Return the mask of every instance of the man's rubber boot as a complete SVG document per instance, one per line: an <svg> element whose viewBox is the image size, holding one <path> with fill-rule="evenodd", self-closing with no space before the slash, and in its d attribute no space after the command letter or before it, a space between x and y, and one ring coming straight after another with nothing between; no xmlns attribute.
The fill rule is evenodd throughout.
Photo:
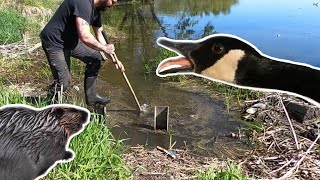
<svg viewBox="0 0 320 180"><path fill-rule="evenodd" d="M101 105L105 105L109 103L110 103L111 99L108 97L104 97L97 95L96 90L96 84L97 76L93 76L89 77L85 77L85 88L86 104L89 106L93 106L98 104Z"/></svg>

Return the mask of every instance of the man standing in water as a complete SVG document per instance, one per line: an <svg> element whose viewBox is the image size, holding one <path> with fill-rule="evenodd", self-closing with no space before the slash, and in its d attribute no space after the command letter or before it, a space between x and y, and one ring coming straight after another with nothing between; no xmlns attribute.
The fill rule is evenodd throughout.
<svg viewBox="0 0 320 180"><path fill-rule="evenodd" d="M113 44L107 44L102 34L102 29L101 12L112 6L118 0L64 0L51 19L41 32L40 37L42 41L42 46L47 57L54 80L54 84L49 89L49 95L52 98L57 91L65 91L71 82L70 67L70 56L74 57L86 63L84 85L86 101L87 105L93 105L98 104L105 105L110 102L110 98L97 95L96 90L96 82L101 63L102 57L99 51L109 54L113 54L115 49ZM116 62L114 61L117 67L124 71L124 67L120 61ZM95 37L90 31L90 25L92 27Z"/></svg>

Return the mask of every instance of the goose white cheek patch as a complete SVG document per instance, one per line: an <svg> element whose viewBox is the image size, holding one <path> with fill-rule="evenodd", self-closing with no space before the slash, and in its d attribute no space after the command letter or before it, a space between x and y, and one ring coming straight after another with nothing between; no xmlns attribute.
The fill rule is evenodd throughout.
<svg viewBox="0 0 320 180"><path fill-rule="evenodd" d="M75 153L69 146L71 139L81 133L89 122L90 118L90 113L87 109L73 105L65 104L56 104L47 106L43 108L34 108L34 107L21 104L13 104L9 105L3 106L0 109L0 159L3 163L0 163L0 179L40 179L44 177L59 163L69 162L75 158Z"/></svg>
<svg viewBox="0 0 320 180"><path fill-rule="evenodd" d="M214 81L227 84L235 87L266 92L277 92L289 94L306 100L311 103L319 107L320 107L320 88L317 89L317 86L320 82L320 68L308 64L272 57L262 53L259 49L249 42L237 36L229 34L215 34L196 40L177 40L161 37L157 39L157 44L161 47L177 53L178 56L165 59L159 63L155 74L160 77L164 77L180 75L192 75L208 79ZM201 70L199 70L199 67L203 67L210 63L197 59L196 61L190 54L191 48L188 52L185 47L190 48L190 46L214 41L216 39L221 40L218 42L227 42L222 40L225 39L232 40L243 45L237 48L233 42L231 47L224 47L224 50L228 49L230 53L233 50L243 50L240 48L245 47L250 49L250 53L254 52L257 57L264 57L260 59L255 59L255 61L265 60L266 61L276 61L269 64L275 64L283 66L285 68L292 68L292 71L286 71L295 73L300 72L306 73L298 76L304 84L293 85L295 86L282 89L280 84L276 89L277 85L270 86L270 78L264 77L255 79L267 79L268 83L264 87L263 80L258 82L259 86L254 86L248 85L251 79L238 77L246 73L237 73L241 70L235 69L246 67L241 65L242 57L246 58L245 54L240 58L235 60L237 63L230 63L233 58L226 58L226 63L221 66L222 58L214 60L220 62L219 69L219 73L215 72L207 73L210 69L215 70L214 63L209 67L207 67L207 71ZM282 74L277 75L275 70L274 84L281 83L277 77L281 77L284 75L288 75L288 78L282 81L291 80L292 84L283 81L290 86L295 83L293 77L281 71ZM234 82L225 80L229 78L219 78L227 75L224 73L235 74ZM184 68L178 60L183 59L187 60L190 64L188 68ZM310 92L304 92L300 90L295 91L295 88L299 90L299 86L304 86L306 90L312 91ZM240 64L236 68L227 68L226 66L232 64ZM254 70L263 68L251 68L251 76L254 69ZM268 74L272 73L273 68L269 68ZM234 69L234 72L228 72L228 69ZM212 52L212 46L203 46L208 47ZM250 65L249 59L245 59L247 63ZM306 81L302 77L309 77ZM251 60L251 64L254 64L254 60ZM308 80L310 85L306 86ZM203 47L199 45L195 48ZM224 70L220 68L226 67L224 72ZM204 57L203 53L200 57ZM231 55L224 57L232 57ZM265 74L260 72L257 74ZM197 72L194 71L197 67ZM276 67L275 65L269 66ZM247 71L246 68L243 72ZM183 47L185 43L187 45ZM244 49L243 52L247 52ZM199 51L202 53L205 51Z"/></svg>

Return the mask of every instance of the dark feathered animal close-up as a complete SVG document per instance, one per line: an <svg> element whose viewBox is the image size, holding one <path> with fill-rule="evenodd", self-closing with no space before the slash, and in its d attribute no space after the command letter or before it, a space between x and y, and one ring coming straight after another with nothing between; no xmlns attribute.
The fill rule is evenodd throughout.
<svg viewBox="0 0 320 180"><path fill-rule="evenodd" d="M310 65L272 57L262 53L259 49L247 41L236 36L228 34L213 34L202 39L196 40L175 40L162 37L157 40L158 45L175 52L180 55L179 56L166 59L159 64L156 71L157 75L161 77L178 75L179 74L189 74L198 76L231 85L236 87L264 91L274 91L287 93L304 99L315 105L320 106L320 86L317 85L320 83L320 68L316 67Z"/></svg>
<svg viewBox="0 0 320 180"><path fill-rule="evenodd" d="M15 104L17 105L9 105L1 107L0 112L0 180L27 180L36 179L42 177L59 162L66 162L71 160L74 156L73 151L68 148L70 139L81 132L89 121L90 112L86 109L71 105L52 105L41 109L37 109L29 106Z"/></svg>

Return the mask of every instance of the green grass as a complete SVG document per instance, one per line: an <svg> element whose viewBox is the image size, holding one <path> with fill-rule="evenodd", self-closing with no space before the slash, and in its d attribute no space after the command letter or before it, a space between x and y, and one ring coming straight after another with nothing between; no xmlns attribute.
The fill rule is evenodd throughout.
<svg viewBox="0 0 320 180"><path fill-rule="evenodd" d="M22 39L22 35L27 23L27 19L13 9L10 9L0 8L0 44L7 44L11 43L16 42Z"/></svg>
<svg viewBox="0 0 320 180"><path fill-rule="evenodd" d="M0 82L0 106L2 106L10 104L28 104L25 99L20 95L18 91L13 90L9 90L5 88L2 84L2 82Z"/></svg>
<svg viewBox="0 0 320 180"><path fill-rule="evenodd" d="M70 65L70 73L74 76L83 76L85 71L85 64L79 60L74 58L71 58Z"/></svg>
<svg viewBox="0 0 320 180"><path fill-rule="evenodd" d="M255 131L261 132L265 130L265 129L264 125L262 121L255 121L249 122L251 121L246 121L242 120L241 122L245 125L246 125L247 128Z"/></svg>
<svg viewBox="0 0 320 180"><path fill-rule="evenodd" d="M143 69L146 75L155 74L156 69L159 63L166 59L166 58L173 57L177 56L178 55L174 52L161 48L162 49L159 49L154 58L154 59L149 60L143 59ZM178 75L176 76L172 76L164 78L164 79L176 82L181 82L186 79L186 76L182 75Z"/></svg>
<svg viewBox="0 0 320 180"><path fill-rule="evenodd" d="M72 139L70 148L74 150L76 154L76 158L72 161L68 163L59 164L45 179L128 179L131 174L130 169L128 169L120 156L123 149L122 141L118 140L115 140L111 134L107 126L104 125L102 121L104 120L102 116L96 114L91 116L91 122L86 128L84 132Z"/></svg>
<svg viewBox="0 0 320 180"><path fill-rule="evenodd" d="M173 141L173 137L174 133L173 129L170 129L169 132L169 145L168 149L171 150L172 149L174 145Z"/></svg>
<svg viewBox="0 0 320 180"><path fill-rule="evenodd" d="M27 6L40 7L51 8L51 9L57 5L62 1L60 0L22 0L21 3L22 4Z"/></svg>
<svg viewBox="0 0 320 180"><path fill-rule="evenodd" d="M200 172L197 174L198 180L246 180L245 176L241 174L243 173L242 172L240 166L236 165L232 163L228 163L227 168L225 169L220 170L216 170L216 168L210 168L206 171L204 172Z"/></svg>
<svg viewBox="0 0 320 180"><path fill-rule="evenodd" d="M250 90L246 89L243 89L231 86L221 83L215 83L215 87L217 87L219 92L221 92L223 95L225 100L225 104L227 108L228 113L229 112L231 108L231 104L236 104L239 106L241 106L245 100L250 100L258 98L260 95L261 97L261 92L257 91Z"/></svg>
<svg viewBox="0 0 320 180"><path fill-rule="evenodd" d="M154 58L155 59L147 60L143 59L144 64L143 68L146 74L154 73L159 63L165 59L171 57L177 56L177 54L171 51L161 48L159 50Z"/></svg>

